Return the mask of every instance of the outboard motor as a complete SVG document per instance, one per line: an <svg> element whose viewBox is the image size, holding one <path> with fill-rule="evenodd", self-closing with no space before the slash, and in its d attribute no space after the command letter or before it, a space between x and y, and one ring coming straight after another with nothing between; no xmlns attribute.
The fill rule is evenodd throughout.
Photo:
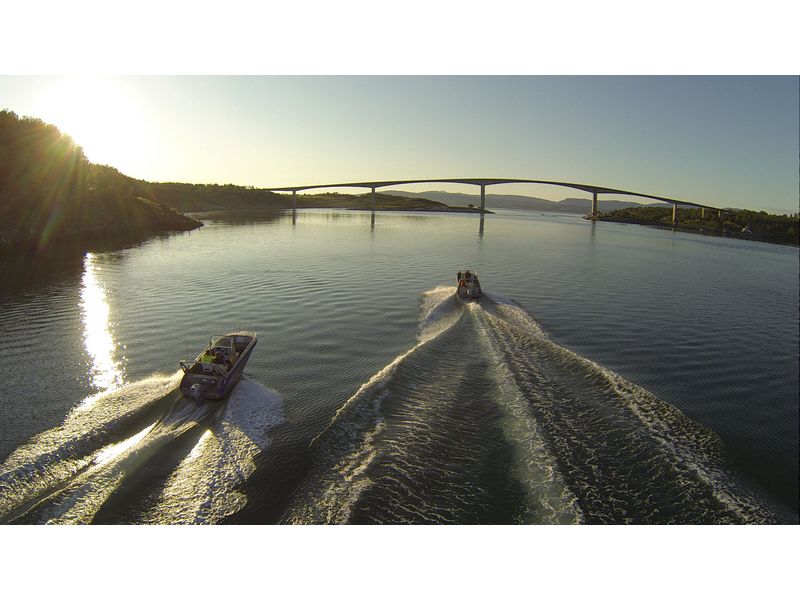
<svg viewBox="0 0 800 600"><path fill-rule="evenodd" d="M203 386L199 383L193 383L189 391L191 396L196 402L200 402L203 397Z"/></svg>

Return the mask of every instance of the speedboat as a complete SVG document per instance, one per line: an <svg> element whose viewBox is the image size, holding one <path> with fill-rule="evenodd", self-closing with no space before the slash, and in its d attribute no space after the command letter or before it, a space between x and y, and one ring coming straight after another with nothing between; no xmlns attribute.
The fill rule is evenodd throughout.
<svg viewBox="0 0 800 600"><path fill-rule="evenodd" d="M184 374L180 384L180 389L184 396L193 398L198 401L205 399L222 401L238 381L247 362L256 344L257 338L253 331L236 331L219 336L212 337L209 343L193 361L179 361Z"/></svg>
<svg viewBox="0 0 800 600"><path fill-rule="evenodd" d="M469 270L459 271L457 277L457 296L464 300L479 300L482 294L479 280L476 273Z"/></svg>

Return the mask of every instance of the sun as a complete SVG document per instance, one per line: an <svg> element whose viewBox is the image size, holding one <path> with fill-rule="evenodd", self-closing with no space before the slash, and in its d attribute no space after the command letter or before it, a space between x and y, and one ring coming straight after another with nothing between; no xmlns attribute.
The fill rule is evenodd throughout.
<svg viewBox="0 0 800 600"><path fill-rule="evenodd" d="M94 163L110 165L131 176L143 176L148 160L148 149L153 143L150 124L139 94L132 83L119 78L85 77L67 77L56 79L42 91L37 115L45 121L54 124L63 132L71 136L76 143L83 148L88 159Z"/></svg>

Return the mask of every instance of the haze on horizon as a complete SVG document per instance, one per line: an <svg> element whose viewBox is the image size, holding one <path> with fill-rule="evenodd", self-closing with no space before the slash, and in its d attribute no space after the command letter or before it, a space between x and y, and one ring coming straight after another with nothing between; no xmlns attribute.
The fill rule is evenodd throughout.
<svg viewBox="0 0 800 600"><path fill-rule="evenodd" d="M4 76L0 78L0 108L53 123L83 147L90 161L113 166L127 175L146 180L272 187L360 181L468 177L528 178L593 184L719 206L792 214L798 210L799 102L797 77L661 76L228 76L52 77ZM529 195L555 200L586 195L580 192L542 186L510 184L488 188L487 193ZM473 186L435 185L436 189L475 193ZM395 189L418 191L433 189L429 183Z"/></svg>

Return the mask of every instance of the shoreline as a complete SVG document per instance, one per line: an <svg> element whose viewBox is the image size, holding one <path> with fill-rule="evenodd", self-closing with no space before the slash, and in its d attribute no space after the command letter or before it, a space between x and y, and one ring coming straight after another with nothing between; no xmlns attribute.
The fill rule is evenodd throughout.
<svg viewBox="0 0 800 600"><path fill-rule="evenodd" d="M494 212L487 209L482 210L479 208L472 209L464 207L435 208L419 207L414 208L402 207L379 207L373 208L350 207L345 210L360 211L389 212L393 211L398 212L428 212L451 213L487 214L495 214ZM322 208L339 208L337 207L319 207Z"/></svg>
<svg viewBox="0 0 800 600"><path fill-rule="evenodd" d="M62 233L42 244L39 236L34 234L17 236L10 238L0 237L0 257L27 255L32 258L39 259L57 252L90 252L124 248L142 243L154 238L196 230L204 226L202 222L185 215L180 215L188 220L166 224L161 227L143 230L107 229L86 229Z"/></svg>
<svg viewBox="0 0 800 600"><path fill-rule="evenodd" d="M668 230L697 234L712 237L757 242L796 248L800 248L800 245L796 243L777 241L761 237L754 237L753 234L745 234L726 232L720 232L709 229L681 226L680 221L677 226L630 219L614 219L601 216L594 219L585 214L582 218L591 221L599 221L615 223L638 225L657 229Z"/></svg>

